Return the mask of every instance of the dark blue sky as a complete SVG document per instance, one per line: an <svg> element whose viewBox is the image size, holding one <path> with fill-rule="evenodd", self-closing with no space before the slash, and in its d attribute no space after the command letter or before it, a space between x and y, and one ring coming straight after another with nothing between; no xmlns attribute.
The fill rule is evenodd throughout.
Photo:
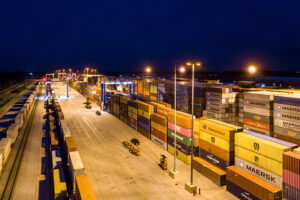
<svg viewBox="0 0 300 200"><path fill-rule="evenodd" d="M147 64L152 65L156 71L167 71L172 69L172 58L184 60L190 57L200 59L203 63L204 70L208 71L215 70L220 71L241 69L248 63L260 64L264 69L285 70L299 70L300 36L300 2L295 0L286 1L278 0L271 1L223 0L174 0L166 1L162 0L84 1L2 1L0 5L0 70L51 70L63 66L83 66L87 64L96 66L101 71L137 71Z"/></svg>

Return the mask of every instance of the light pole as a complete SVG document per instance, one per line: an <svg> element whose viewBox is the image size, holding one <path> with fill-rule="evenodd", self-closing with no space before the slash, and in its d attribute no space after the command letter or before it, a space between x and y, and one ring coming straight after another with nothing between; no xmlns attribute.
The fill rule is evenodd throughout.
<svg viewBox="0 0 300 200"><path fill-rule="evenodd" d="M256 71L256 67L254 65L250 65L252 66L249 66L248 70L250 73L251 77L251 81L252 81L252 77L253 75Z"/></svg>
<svg viewBox="0 0 300 200"><path fill-rule="evenodd" d="M197 190L197 186L193 184L193 163L194 145L194 79L195 65L200 67L201 65L201 63L199 62L187 62L186 65L188 66L192 66L192 124L191 129L192 127L192 133L191 150L191 171L190 184L186 183L185 186L185 187L189 192L193 193Z"/></svg>
<svg viewBox="0 0 300 200"><path fill-rule="evenodd" d="M88 100L88 72L89 68L87 66L86 70L87 74L87 102Z"/></svg>
<svg viewBox="0 0 300 200"><path fill-rule="evenodd" d="M176 129L177 129L176 124L177 103L176 99L177 91L177 87L176 89L177 83L177 64L175 60L174 63L174 166L173 170L170 170L168 175L174 179L178 178L179 174L179 173L176 169L176 147L177 141L176 143L177 138ZM179 71L182 73L186 72L184 67L180 67Z"/></svg>

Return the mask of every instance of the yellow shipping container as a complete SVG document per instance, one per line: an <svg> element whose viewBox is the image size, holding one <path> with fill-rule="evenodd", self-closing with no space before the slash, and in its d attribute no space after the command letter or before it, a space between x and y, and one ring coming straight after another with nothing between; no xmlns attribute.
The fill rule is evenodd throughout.
<svg viewBox="0 0 300 200"><path fill-rule="evenodd" d="M67 189L66 182L61 182L60 179L60 173L59 169L54 169L53 172L53 177L54 191L54 195L55 199L62 198L62 199L67 198L68 194Z"/></svg>
<svg viewBox="0 0 300 200"><path fill-rule="evenodd" d="M230 152L234 151L234 141L228 141L224 139L208 133L201 131L200 130L199 138L202 140L207 142L224 150L228 152Z"/></svg>
<svg viewBox="0 0 300 200"><path fill-rule="evenodd" d="M128 116L136 120L137 120L137 114L130 112L128 112Z"/></svg>
<svg viewBox="0 0 300 200"><path fill-rule="evenodd" d="M123 104L127 104L129 99L128 96L123 96L125 95L121 96L120 97L120 102L125 103Z"/></svg>
<svg viewBox="0 0 300 200"><path fill-rule="evenodd" d="M137 86L138 90L137 88L138 94L143 94L143 90L144 86L142 85L144 85L143 80L138 80L137 84L138 82L138 88Z"/></svg>
<svg viewBox="0 0 300 200"><path fill-rule="evenodd" d="M292 150L291 147L289 147L261 138L241 132L235 134L235 145L237 145L247 149L258 153L268 157L276 160L282 162L283 153Z"/></svg>
<svg viewBox="0 0 300 200"><path fill-rule="evenodd" d="M224 139L228 141L234 140L234 134L236 131L235 129L225 126L221 124L216 123L208 121L209 120L199 120L199 132L202 131L209 133L216 136Z"/></svg>
<svg viewBox="0 0 300 200"><path fill-rule="evenodd" d="M199 131L200 127L200 120L198 119L194 119L194 131Z"/></svg>
<svg viewBox="0 0 300 200"><path fill-rule="evenodd" d="M167 134L167 127L165 127L155 122L151 121L151 127L161 132L162 133Z"/></svg>
<svg viewBox="0 0 300 200"><path fill-rule="evenodd" d="M138 109L140 109L150 113L153 113L154 111L154 106L147 103L141 102L143 101L138 101Z"/></svg>
<svg viewBox="0 0 300 200"><path fill-rule="evenodd" d="M192 127L192 122L191 117L186 116L179 113L177 113L176 116L176 124L181 127L188 129L191 129ZM175 113L173 112L169 112L168 120L173 123L175 123Z"/></svg>
<svg viewBox="0 0 300 200"><path fill-rule="evenodd" d="M128 106L128 112L129 112L133 113L137 115L137 109L130 106Z"/></svg>
<svg viewBox="0 0 300 200"><path fill-rule="evenodd" d="M157 86L150 85L150 92L153 93L157 93Z"/></svg>
<svg viewBox="0 0 300 200"><path fill-rule="evenodd" d="M165 107L170 108L172 107L171 104L161 101L156 101L156 103L158 103L165 106Z"/></svg>
<svg viewBox="0 0 300 200"><path fill-rule="evenodd" d="M113 104L113 109L114 113L119 114L119 105L115 104Z"/></svg>
<svg viewBox="0 0 300 200"><path fill-rule="evenodd" d="M295 153L300 154L300 147L296 148L292 151Z"/></svg>
<svg viewBox="0 0 300 200"><path fill-rule="evenodd" d="M138 114L148 119L150 119L151 115L151 113L145 111L140 109L138 109Z"/></svg>
<svg viewBox="0 0 300 200"><path fill-rule="evenodd" d="M282 176L282 162L272 159L257 153L244 148L239 146L235 146L235 156L236 156L247 161L252 163L267 170L272 172L280 176Z"/></svg>
<svg viewBox="0 0 300 200"><path fill-rule="evenodd" d="M187 155L183 153L180 151L176 150L176 157L180 160L189 165L191 164L191 155ZM172 154L173 156L174 154L174 148L170 145L168 143L168 152Z"/></svg>
<svg viewBox="0 0 300 200"><path fill-rule="evenodd" d="M199 147L199 136L198 135L194 135L194 145L195 147Z"/></svg>

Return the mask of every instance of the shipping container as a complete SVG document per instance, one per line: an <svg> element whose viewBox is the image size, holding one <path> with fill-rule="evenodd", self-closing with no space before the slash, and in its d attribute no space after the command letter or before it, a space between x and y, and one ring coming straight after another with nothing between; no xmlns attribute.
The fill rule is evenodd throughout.
<svg viewBox="0 0 300 200"><path fill-rule="evenodd" d="M200 139L206 142L216 146L228 152L230 152L234 151L234 141L228 141L220 137L218 137L214 135L210 134L206 132L200 131L199 134Z"/></svg>
<svg viewBox="0 0 300 200"><path fill-rule="evenodd" d="M235 145L237 145L244 148L249 150L260 154L278 161L282 163L282 154L285 152L290 151L293 149L291 147L276 143L269 140L252 135L240 132L235 134Z"/></svg>
<svg viewBox="0 0 300 200"><path fill-rule="evenodd" d="M185 163L189 165L191 164L191 155L187 155L177 150L176 151L176 155L177 159L178 159ZM168 152L172 154L173 156L174 154L174 148L170 145L168 143Z"/></svg>
<svg viewBox="0 0 300 200"><path fill-rule="evenodd" d="M71 176L72 184L72 189L74 193L76 192L75 185L75 180L76 176L83 175L84 173L84 166L81 159L78 151L71 151L73 152L69 152L69 161L70 159L69 171Z"/></svg>
<svg viewBox="0 0 300 200"><path fill-rule="evenodd" d="M69 155L69 153L73 151L77 151L77 147L74 141L72 136L68 137L66 137L65 140L66 145L67 155Z"/></svg>
<svg viewBox="0 0 300 200"><path fill-rule="evenodd" d="M68 194L67 187L65 179L62 168L58 169L54 169L53 172L53 176L54 194L54 199L57 200L67 199L68 198Z"/></svg>
<svg viewBox="0 0 300 200"><path fill-rule="evenodd" d="M60 120L60 129L61 133L65 140L66 137L70 137L71 136L71 132L65 120Z"/></svg>
<svg viewBox="0 0 300 200"><path fill-rule="evenodd" d="M2 154L2 164L3 166L6 162L10 153L11 149L11 138L2 138L0 141L0 154Z"/></svg>
<svg viewBox="0 0 300 200"><path fill-rule="evenodd" d="M300 106L287 105L285 104L274 103L274 110L276 111L280 111L284 112L291 113L298 115L300 115Z"/></svg>
<svg viewBox="0 0 300 200"><path fill-rule="evenodd" d="M281 200L282 198L282 190L246 172L234 166L231 166L227 168L227 176L226 174L227 181L229 181L233 183L241 188L246 191L253 195L259 199L274 200Z"/></svg>
<svg viewBox="0 0 300 200"><path fill-rule="evenodd" d="M279 188L283 187L282 186L282 177L256 165L249 162L238 157L235 157L235 166L247 172L248 173L253 175L275 186Z"/></svg>
<svg viewBox="0 0 300 200"><path fill-rule="evenodd" d="M87 175L83 174L85 175L82 175L76 176L76 200L96 200L96 197L93 190L90 182Z"/></svg>
<svg viewBox="0 0 300 200"><path fill-rule="evenodd" d="M221 124L215 123L208 120L200 120L200 128L199 132L201 131L209 133L216 136L224 139L228 141L230 141L234 140L234 134L236 131L235 129L225 126Z"/></svg>
<svg viewBox="0 0 300 200"><path fill-rule="evenodd" d="M282 176L282 162L272 159L260 154L244 148L239 146L235 145L235 156L254 164L280 176Z"/></svg>
<svg viewBox="0 0 300 200"><path fill-rule="evenodd" d="M218 157L225 161L230 163L230 165L233 165L234 161L234 151L230 152L228 152L224 150L219 147L209 143L200 139L199 142L199 147L204 150L212 154L213 154Z"/></svg>
<svg viewBox="0 0 300 200"><path fill-rule="evenodd" d="M220 186L222 186L226 184L226 172L222 170L203 159L198 157L194 157L193 162L193 168L200 173L207 177L215 183Z"/></svg>

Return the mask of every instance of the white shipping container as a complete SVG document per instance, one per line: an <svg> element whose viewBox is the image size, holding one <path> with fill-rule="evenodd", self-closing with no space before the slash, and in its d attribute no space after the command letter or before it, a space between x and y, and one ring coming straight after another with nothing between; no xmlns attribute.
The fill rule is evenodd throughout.
<svg viewBox="0 0 300 200"><path fill-rule="evenodd" d="M236 166L245 171L257 177L262 180L267 182L277 187L281 188L282 186L282 177L274 173L249 162L238 157L235 157L235 166Z"/></svg>
<svg viewBox="0 0 300 200"><path fill-rule="evenodd" d="M7 137L12 139L12 143L13 145L18 135L18 133L19 125L14 123L12 123L7 130Z"/></svg>
<svg viewBox="0 0 300 200"><path fill-rule="evenodd" d="M21 127L23 124L23 115L24 117L23 113L19 113L16 117L15 119L15 123L20 125Z"/></svg>
<svg viewBox="0 0 300 200"><path fill-rule="evenodd" d="M283 120L276 118L274 118L274 125L276 126L292 129L298 131L300 131L300 124L294 122Z"/></svg>
<svg viewBox="0 0 300 200"><path fill-rule="evenodd" d="M64 120L60 120L60 123L61 127L60 125L61 131L62 135L63 134L65 140L66 137L70 137L71 136L71 132L68 126L66 121Z"/></svg>
<svg viewBox="0 0 300 200"><path fill-rule="evenodd" d="M3 155L2 161L3 165L4 165L8 157L11 150L11 138L3 138L2 140L1 138L0 145L0 153L4 154Z"/></svg>
<svg viewBox="0 0 300 200"><path fill-rule="evenodd" d="M247 112L256 114L271 117L269 116L273 116L273 112L272 110L260 108L248 106L244 106L244 112Z"/></svg>
<svg viewBox="0 0 300 200"><path fill-rule="evenodd" d="M167 143L165 142L153 135L151 135L151 140L156 144L162 148L166 150L167 150Z"/></svg>
<svg viewBox="0 0 300 200"><path fill-rule="evenodd" d="M244 95L244 99L249 99L263 101L273 101L274 99L274 95L286 95L287 93L276 92L264 91L255 91L253 92L246 92Z"/></svg>
<svg viewBox="0 0 300 200"><path fill-rule="evenodd" d="M69 153L69 158L70 164L69 168L71 176L73 192L75 193L75 180L76 176L85 174L84 173L84 166L82 162L81 158L78 151L73 151Z"/></svg>
<svg viewBox="0 0 300 200"><path fill-rule="evenodd" d="M20 113L23 113L23 117L24 115L26 118L27 115L27 109L23 107L20 111Z"/></svg>

